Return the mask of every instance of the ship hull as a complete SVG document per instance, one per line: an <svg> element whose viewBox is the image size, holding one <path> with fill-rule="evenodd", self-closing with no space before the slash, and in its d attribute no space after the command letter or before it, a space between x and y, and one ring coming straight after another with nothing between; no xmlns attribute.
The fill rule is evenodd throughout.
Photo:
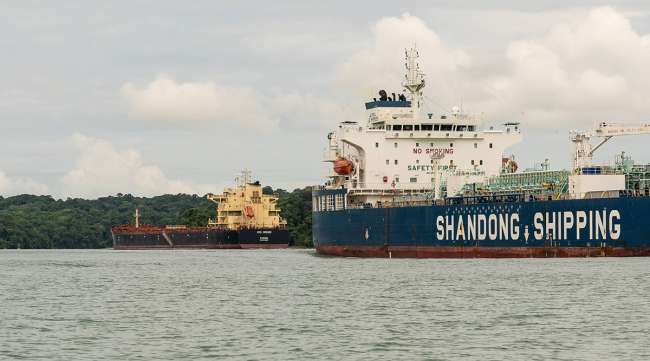
<svg viewBox="0 0 650 361"><path fill-rule="evenodd" d="M288 230L282 229L249 229L236 231L205 228L169 229L151 227L143 231L133 227L117 227L112 231L113 241L113 248L117 250L154 250L177 249L244 249L267 248L287 248L290 244L290 236Z"/></svg>
<svg viewBox="0 0 650 361"><path fill-rule="evenodd" d="M515 258L574 257L607 257L650 256L650 197L627 197L584 200L572 200L490 203L467 205L446 205L412 206L388 208L348 209L313 213L313 241L318 252L326 255L354 257L437 258Z"/></svg>

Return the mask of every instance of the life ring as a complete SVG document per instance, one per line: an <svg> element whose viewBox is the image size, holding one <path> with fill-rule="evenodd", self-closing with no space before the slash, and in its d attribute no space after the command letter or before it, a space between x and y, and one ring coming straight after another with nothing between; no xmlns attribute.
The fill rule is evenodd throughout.
<svg viewBox="0 0 650 361"><path fill-rule="evenodd" d="M245 206L245 215L249 218L253 218L254 216L254 211L252 207L250 206Z"/></svg>

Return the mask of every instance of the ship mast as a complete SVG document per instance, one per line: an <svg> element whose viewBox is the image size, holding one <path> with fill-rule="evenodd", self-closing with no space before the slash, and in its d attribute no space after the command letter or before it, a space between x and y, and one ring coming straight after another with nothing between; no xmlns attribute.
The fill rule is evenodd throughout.
<svg viewBox="0 0 650 361"><path fill-rule="evenodd" d="M419 58L419 54L415 46L410 49L405 49L405 66L406 70L405 79L402 84L405 89L409 92L411 105L415 110L419 109L421 105L423 95L422 90L425 86L424 74L420 70L417 60Z"/></svg>
<svg viewBox="0 0 650 361"><path fill-rule="evenodd" d="M245 169L241 171L241 175L240 176L235 178L236 184L239 186L244 186L247 184L251 183L252 176L251 178L252 172L249 170Z"/></svg>

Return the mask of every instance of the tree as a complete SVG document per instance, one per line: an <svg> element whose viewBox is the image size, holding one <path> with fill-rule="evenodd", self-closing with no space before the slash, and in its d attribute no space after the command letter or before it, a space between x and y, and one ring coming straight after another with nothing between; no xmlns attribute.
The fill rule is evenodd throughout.
<svg viewBox="0 0 650 361"><path fill-rule="evenodd" d="M142 224L162 225L179 224L189 226L206 226L208 218L215 216L215 205L204 197L182 194L151 197L136 197L130 194L119 194L91 200L72 198L56 200L50 196L20 195L6 198L0 197L0 248L101 248L110 247L112 243L110 228L116 225L133 224L133 215L136 208L140 211ZM266 186L264 191L278 195L281 214L288 222L288 228L296 245L305 246L312 246L311 225L311 188L297 189L291 192Z"/></svg>
<svg viewBox="0 0 650 361"><path fill-rule="evenodd" d="M290 193L284 192L279 192L280 196L278 204L281 210L281 216L287 220L289 230L295 245L309 247L313 247L312 234L312 221L311 214L312 206L311 187L301 189L297 189Z"/></svg>

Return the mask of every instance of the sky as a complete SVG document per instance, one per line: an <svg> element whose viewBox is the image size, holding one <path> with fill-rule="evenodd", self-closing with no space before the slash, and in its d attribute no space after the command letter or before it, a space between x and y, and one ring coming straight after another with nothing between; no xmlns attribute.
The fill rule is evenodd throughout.
<svg viewBox="0 0 650 361"><path fill-rule="evenodd" d="M340 121L365 119L363 103L376 95L378 89L400 92L404 48L417 44L427 82L425 93L427 110L437 114L448 113L454 105L462 105L464 112L480 116L488 127L510 121L521 121L525 140L509 150L523 169L549 158L553 168L568 168L571 152L568 130L587 129L602 121L634 123L650 120L650 2L638 0L607 2L579 0L522 2L491 0L442 1L191 1L6 1L0 9L0 196L25 193L48 194L58 198L76 197L93 198L120 193L149 196L170 193L197 193L218 192L246 167L264 184L287 189L322 183L327 168L322 159L327 133ZM610 162L623 150L638 162L650 163L649 136L615 138L596 153L596 161Z"/></svg>

